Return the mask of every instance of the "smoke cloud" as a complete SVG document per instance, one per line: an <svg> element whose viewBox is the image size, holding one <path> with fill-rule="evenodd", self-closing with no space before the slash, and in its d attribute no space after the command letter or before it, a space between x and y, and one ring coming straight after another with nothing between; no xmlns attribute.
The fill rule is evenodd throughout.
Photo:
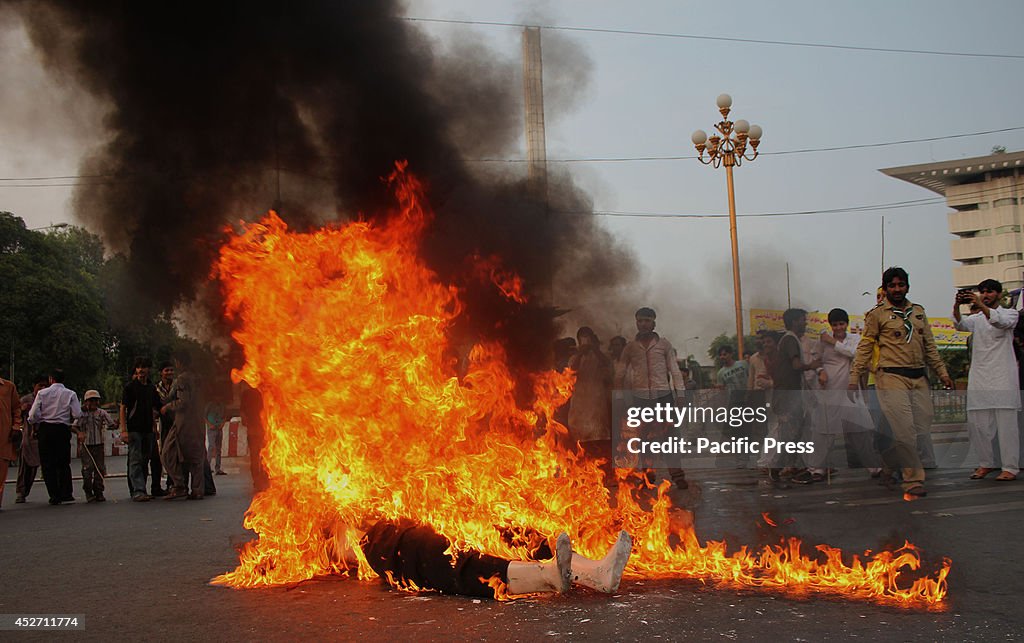
<svg viewBox="0 0 1024 643"><path fill-rule="evenodd" d="M135 283L130 294L139 313L167 311L194 298L207 280L225 223L254 218L276 204L288 224L301 230L343 216L372 216L392 201L383 180L398 159L408 159L410 170L425 181L437 219L423 245L422 254L444 280L459 282L466 272L466 256L494 254L525 279L536 302L558 273L568 274L573 294L582 298L634 276L633 261L590 216L553 216L554 211L586 212L591 204L567 175L549 181L550 208L527 194L523 167L484 170L466 158L516 156L522 132L520 61L500 60L479 42L468 38L442 49L401 17L403 8L398 2L320 1L297 3L263 0L240 2L50 2L7 2L22 18L48 70L70 79L107 106L108 141L84 160L80 173L104 177L79 187L75 197L76 216L130 258ZM524 370L540 367L557 329L549 311L537 305L524 308L501 299L494 290L467 284L467 311L460 325L465 332L502 339ZM577 65L585 76L586 58L561 40L552 51ZM556 81L558 104L568 104L580 87Z"/></svg>

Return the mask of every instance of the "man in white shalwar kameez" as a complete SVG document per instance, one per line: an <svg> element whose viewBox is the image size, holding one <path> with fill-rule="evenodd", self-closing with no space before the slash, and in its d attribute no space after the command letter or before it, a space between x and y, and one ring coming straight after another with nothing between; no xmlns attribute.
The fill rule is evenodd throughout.
<svg viewBox="0 0 1024 643"><path fill-rule="evenodd" d="M966 291L958 293L953 310L957 330L972 332L972 352L968 383L967 410L970 443L979 459L979 468L971 475L971 479L981 479L996 470L992 444L994 438L998 438L1003 469L996 481L1013 481L1019 472L1020 442L1017 414L1021 407L1017 366L1013 350L1013 332L1018 319L1018 311L999 306L1002 286L997 280L987 279L979 284L977 293ZM977 305L978 311L965 317L961 317L960 304Z"/></svg>
<svg viewBox="0 0 1024 643"><path fill-rule="evenodd" d="M827 479L828 456L838 435L842 435L857 454L863 466L875 471L879 465L879 456L873 446L874 425L868 408L859 395L850 401L847 391L850 368L860 340L860 335L847 332L849 317L845 310L837 308L829 311L828 320L833 333L821 332L819 350L821 365L817 372L820 389L813 393L820 398L811 431L815 447L815 452L807 457L810 482L818 482Z"/></svg>

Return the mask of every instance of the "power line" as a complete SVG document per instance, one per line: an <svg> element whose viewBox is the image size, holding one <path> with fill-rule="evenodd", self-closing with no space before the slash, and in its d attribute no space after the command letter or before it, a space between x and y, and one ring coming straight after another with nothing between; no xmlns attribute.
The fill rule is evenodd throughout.
<svg viewBox="0 0 1024 643"><path fill-rule="evenodd" d="M939 141L1024 130L1024 126L1017 126L983 131L914 139L849 145L760 152L761 156L800 154L883 147L916 143ZM661 161L694 160L699 157L695 155L660 156L603 157L547 158L547 163L579 163ZM504 163L526 163L525 159L482 158L478 159L465 159L469 162Z"/></svg>
<svg viewBox="0 0 1024 643"><path fill-rule="evenodd" d="M86 178L107 178L105 177L115 176L111 174L93 174L89 175L75 175L53 176L31 177L0 178L0 181L32 181L55 180L66 180Z"/></svg>
<svg viewBox="0 0 1024 643"><path fill-rule="evenodd" d="M808 216L826 214L869 212L945 204L947 200L940 196L892 202L824 209L736 214L740 217L771 217ZM689 213L645 211L594 210L592 211L553 211L554 214L571 215L587 215L609 217L644 218L657 218L668 219L677 218L700 219L711 219L729 217L726 213ZM1005 192L1005 187L997 186L988 186L975 191L956 194L957 198L980 197Z"/></svg>
<svg viewBox="0 0 1024 643"><path fill-rule="evenodd" d="M997 129L923 138L850 145L761 152L761 156L799 154L840 151L856 149L872 148L955 139L1024 130L1024 125ZM112 173L106 174L71 175L24 177L0 177L0 188L43 187L73 187L81 185L95 185L100 183L77 182L73 183L36 183L12 184L6 182L35 181L61 181L102 178L107 179L123 179L134 175L130 173ZM696 154L675 156L592 157L585 157L554 159L546 159L550 163L631 162L692 160L697 159ZM475 159L460 159L465 162L478 163L526 163L528 159L494 158L477 158ZM330 180L330 178L297 170L285 170L289 172L323 180Z"/></svg>
<svg viewBox="0 0 1024 643"><path fill-rule="evenodd" d="M556 25L533 25L494 21L462 20L413 17L406 16L401 19L414 22L509 27L517 28L534 27L542 29L562 31L596 33L664 38L730 42L784 46L846 50L869 52L981 58L1010 59L1018 60L1024 59L1024 55L908 49L844 45L791 41L770 40L662 32Z"/></svg>
<svg viewBox="0 0 1024 643"><path fill-rule="evenodd" d="M798 211L753 213L737 214L737 217L757 218L768 217L809 216L816 215L875 211L908 208L940 204L944 200L939 199L922 199L911 201L827 209ZM593 211L553 211L552 214L634 218L681 219L710 219L725 218L730 215L723 213L682 213L660 212L595 210Z"/></svg>
<svg viewBox="0 0 1024 643"><path fill-rule="evenodd" d="M1022 130L1024 127L1011 127L991 130L934 137L875 143L829 147L801 149L781 151L769 151L761 154L765 155L782 155L857 149L881 147L926 142L933 142L943 140L947 140Z"/></svg>
<svg viewBox="0 0 1024 643"><path fill-rule="evenodd" d="M794 211L785 211L737 214L737 217L757 218L824 215L831 214L870 212L937 205L947 203L943 197L925 197L917 199L837 208ZM729 217L724 213L696 213L608 210L551 211L558 215L614 217L619 218L684 219L713 219ZM976 197L1005 192L1004 187L990 186L971 192L958 193L957 198ZM95 184L79 184L83 185L97 185Z"/></svg>
<svg viewBox="0 0 1024 643"><path fill-rule="evenodd" d="M0 184L0 189L7 188L42 188L65 187L71 187L93 185L101 185L106 183L93 183L87 182L85 183L46 183L24 184Z"/></svg>

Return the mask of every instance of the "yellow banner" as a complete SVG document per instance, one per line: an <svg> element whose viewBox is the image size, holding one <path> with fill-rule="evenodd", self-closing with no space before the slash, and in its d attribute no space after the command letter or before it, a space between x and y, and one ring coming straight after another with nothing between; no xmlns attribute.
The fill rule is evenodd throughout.
<svg viewBox="0 0 1024 643"><path fill-rule="evenodd" d="M970 333L956 330L952 318L930 318L929 322L937 345L941 347L965 347ZM750 332L755 333L761 330L769 330L784 331L785 327L782 320L783 310L753 309L750 312ZM809 312L808 317L807 332L817 334L830 329L827 319L827 313ZM864 325L864 314L850 314L850 332L862 334Z"/></svg>

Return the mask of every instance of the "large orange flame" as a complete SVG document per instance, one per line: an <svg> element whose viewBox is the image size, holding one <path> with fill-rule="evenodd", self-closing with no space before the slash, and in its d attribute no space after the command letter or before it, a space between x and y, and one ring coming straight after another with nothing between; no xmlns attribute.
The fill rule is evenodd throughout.
<svg viewBox="0 0 1024 643"><path fill-rule="evenodd" d="M259 223L247 225L222 248L218 268L229 316L238 324L234 336L245 351L245 366L233 375L258 387L264 395L265 462L272 484L254 498L244 522L259 538L243 547L238 568L213 580L236 588L278 585L347 570L341 553L357 536L356 527L366 518L409 518L429 525L450 539L454 548L471 548L507 558L525 557L530 533L549 538L565 530L583 555L600 556L621 528L631 532L637 544L627 572L636 576L692 578L799 593L819 592L919 607L940 606L947 589L948 559L936 573L910 580L905 572L919 569L920 557L912 545L859 558L820 544L815 555L804 554L797 538L755 550L728 551L724 542L700 543L686 514L673 507L666 489L646 490L641 476L619 470L620 488L612 509L599 467L562 447L566 430L551 417L572 391L573 374L548 372L534 376L535 403L528 409L514 403L514 382L499 344L481 344L472 349L465 377L457 379L445 334L461 310L458 288L444 284L418 259L417 246L429 219L421 184L400 164L390 180L399 204L382 225L358 222L305 234L293 233L273 211ZM481 259L476 274L487 275L509 298L522 298L520 281L493 257ZM362 558L356 571L363 579L374 574Z"/></svg>

